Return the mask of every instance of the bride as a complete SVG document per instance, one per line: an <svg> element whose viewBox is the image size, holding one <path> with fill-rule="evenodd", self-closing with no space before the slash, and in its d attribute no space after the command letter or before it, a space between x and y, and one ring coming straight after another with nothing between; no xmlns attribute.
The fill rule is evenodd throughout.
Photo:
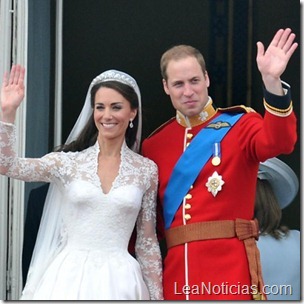
<svg viewBox="0 0 304 304"><path fill-rule="evenodd" d="M16 133L14 124L16 112L24 97L24 81L25 69L19 65L14 65L9 73L4 75L1 91L0 148L0 173L9 177L29 182L39 181L51 183L25 287L20 300L163 300L162 285L162 270L160 250L155 231L158 176L157 168L154 162L138 154L141 134L141 101L140 92L136 82L130 75L116 70L109 70L97 76L90 85L83 109L66 143L58 149L40 158L21 158L16 155L14 148ZM136 227L135 260L128 252L128 244L134 227Z"/></svg>

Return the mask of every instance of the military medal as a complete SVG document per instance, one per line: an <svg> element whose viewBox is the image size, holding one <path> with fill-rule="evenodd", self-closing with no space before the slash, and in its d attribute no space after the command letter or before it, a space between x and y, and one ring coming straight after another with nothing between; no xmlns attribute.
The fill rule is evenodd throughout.
<svg viewBox="0 0 304 304"><path fill-rule="evenodd" d="M221 161L220 157L216 156L215 155L212 159L212 162L213 166L218 166L219 165Z"/></svg>
<svg viewBox="0 0 304 304"><path fill-rule="evenodd" d="M211 192L214 197L216 196L218 192L222 190L222 186L224 183L224 182L221 175L220 175L215 171L212 175L212 176L208 178L208 180L206 184L206 188L207 187L209 192Z"/></svg>
<svg viewBox="0 0 304 304"><path fill-rule="evenodd" d="M212 161L211 161L213 166L218 166L221 162L221 158L220 143L214 143L213 148L213 156Z"/></svg>

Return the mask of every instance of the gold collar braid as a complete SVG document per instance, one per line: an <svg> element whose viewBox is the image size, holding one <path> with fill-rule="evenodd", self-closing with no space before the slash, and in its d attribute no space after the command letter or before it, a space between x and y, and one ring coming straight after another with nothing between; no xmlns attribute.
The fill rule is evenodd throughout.
<svg viewBox="0 0 304 304"><path fill-rule="evenodd" d="M201 113L198 114L190 117L184 116L181 112L177 111L176 115L176 119L178 123L184 127L189 128L191 128L199 125L203 123L208 120L215 115L217 111L214 109L212 99L211 100L210 96L207 104Z"/></svg>

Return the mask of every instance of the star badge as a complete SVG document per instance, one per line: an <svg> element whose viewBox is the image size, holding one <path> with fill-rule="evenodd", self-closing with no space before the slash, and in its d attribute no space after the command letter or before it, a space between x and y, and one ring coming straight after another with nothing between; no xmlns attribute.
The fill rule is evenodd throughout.
<svg viewBox="0 0 304 304"><path fill-rule="evenodd" d="M222 186L224 183L224 182L221 175L220 175L215 171L212 175L212 176L208 178L208 182L206 184L207 187L209 192L211 192L214 197L216 196L218 192L222 190Z"/></svg>

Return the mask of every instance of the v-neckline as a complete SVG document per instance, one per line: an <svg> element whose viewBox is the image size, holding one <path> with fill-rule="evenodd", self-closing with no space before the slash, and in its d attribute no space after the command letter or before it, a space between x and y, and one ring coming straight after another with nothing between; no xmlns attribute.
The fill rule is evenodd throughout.
<svg viewBox="0 0 304 304"><path fill-rule="evenodd" d="M99 148L98 140L96 143L97 149L96 147L97 152L96 159L97 159L96 166L96 173L98 181L98 184L100 189L103 194L103 195L108 196L113 190L121 174L121 170L124 156L124 150L126 143L124 142L121 147L120 154L120 162L117 175L116 176L113 181L111 186L108 192L105 192L102 186L102 183L98 173L99 166L98 163L98 159L100 151L100 146Z"/></svg>

